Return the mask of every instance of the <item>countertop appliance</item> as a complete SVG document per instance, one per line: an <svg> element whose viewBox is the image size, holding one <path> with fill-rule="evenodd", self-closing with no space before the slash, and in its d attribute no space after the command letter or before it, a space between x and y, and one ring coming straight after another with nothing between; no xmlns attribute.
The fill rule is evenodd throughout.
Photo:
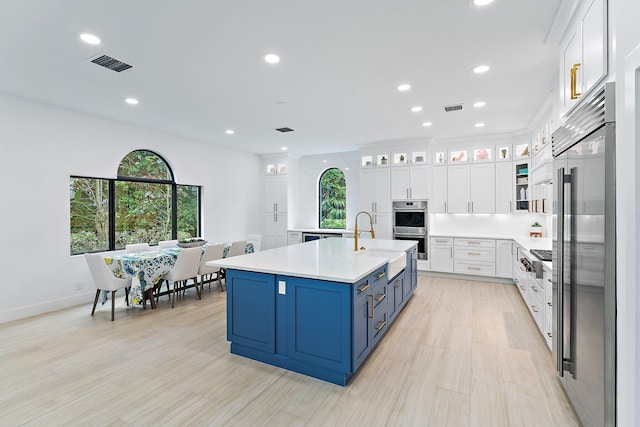
<svg viewBox="0 0 640 427"><path fill-rule="evenodd" d="M554 176L553 254L553 305L556 309L553 316L553 349L561 382L583 426L616 426L616 314L615 153L614 83L608 83L581 103L552 137Z"/></svg>
<svg viewBox="0 0 640 427"><path fill-rule="evenodd" d="M425 199L418 201L393 201L393 238L396 240L413 240L418 241L418 259L428 259L427 249L428 235L428 203Z"/></svg>

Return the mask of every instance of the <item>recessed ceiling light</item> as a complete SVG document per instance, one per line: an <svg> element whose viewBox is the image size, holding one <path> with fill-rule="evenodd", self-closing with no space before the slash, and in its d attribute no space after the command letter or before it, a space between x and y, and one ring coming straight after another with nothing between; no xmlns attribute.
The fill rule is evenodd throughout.
<svg viewBox="0 0 640 427"><path fill-rule="evenodd" d="M493 2L495 0L473 0L473 5L478 6L485 6Z"/></svg>
<svg viewBox="0 0 640 427"><path fill-rule="evenodd" d="M487 65L479 65L481 66L476 66L473 70L473 72L477 74L481 74L486 72L489 71L490 67Z"/></svg>
<svg viewBox="0 0 640 427"><path fill-rule="evenodd" d="M79 38L84 42L89 44L96 45L100 44L101 42L100 38L92 34L88 33L79 33Z"/></svg>
<svg viewBox="0 0 640 427"><path fill-rule="evenodd" d="M329 162L325 159L321 161L324 163L325 163Z"/></svg>
<svg viewBox="0 0 640 427"><path fill-rule="evenodd" d="M269 63L270 64L275 64L279 62L280 61L280 57L276 54L270 53L266 54L265 54L263 58L265 62Z"/></svg>
<svg viewBox="0 0 640 427"><path fill-rule="evenodd" d="M423 109L423 107L419 106L415 106L411 108L411 111L414 112L421 112Z"/></svg>
<svg viewBox="0 0 640 427"><path fill-rule="evenodd" d="M407 91L411 89L411 85L409 84L400 84L397 88L397 90L403 92Z"/></svg>
<svg viewBox="0 0 640 427"><path fill-rule="evenodd" d="M432 122L425 122L423 123L422 124L423 127L428 127L432 126Z"/></svg>
<svg viewBox="0 0 640 427"><path fill-rule="evenodd" d="M126 98L125 101L126 103L131 105L135 105L139 104L139 100L138 99L129 97L130 98Z"/></svg>
<svg viewBox="0 0 640 427"><path fill-rule="evenodd" d="M486 126L485 125L485 123L481 123L483 122L479 123L476 123L475 126L476 127L478 128Z"/></svg>
<svg viewBox="0 0 640 427"><path fill-rule="evenodd" d="M486 102L483 101L479 101L473 104L473 106L477 108L478 108L486 106Z"/></svg>
<svg viewBox="0 0 640 427"><path fill-rule="evenodd" d="M281 148L282 151L287 151L288 149L288 147L284 146L282 147Z"/></svg>
<svg viewBox="0 0 640 427"><path fill-rule="evenodd" d="M226 131L225 129L225 133L229 135L233 135L235 132L235 131L231 129L227 129Z"/></svg>
<svg viewBox="0 0 640 427"><path fill-rule="evenodd" d="M349 167L345 167L345 170L349 170Z"/></svg>

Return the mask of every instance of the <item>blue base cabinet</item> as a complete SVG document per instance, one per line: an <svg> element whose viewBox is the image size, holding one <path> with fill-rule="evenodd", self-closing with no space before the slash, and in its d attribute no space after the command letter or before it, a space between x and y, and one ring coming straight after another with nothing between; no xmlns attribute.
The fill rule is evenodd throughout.
<svg viewBox="0 0 640 427"><path fill-rule="evenodd" d="M231 343L231 352L237 354L337 384L346 385L388 329L391 316L395 317L406 300L404 289L401 282L399 289L388 283L387 271L385 266L378 269L356 283L341 283L312 279L228 269L226 273L227 289L227 338ZM399 274L400 282L405 281L406 274Z"/></svg>

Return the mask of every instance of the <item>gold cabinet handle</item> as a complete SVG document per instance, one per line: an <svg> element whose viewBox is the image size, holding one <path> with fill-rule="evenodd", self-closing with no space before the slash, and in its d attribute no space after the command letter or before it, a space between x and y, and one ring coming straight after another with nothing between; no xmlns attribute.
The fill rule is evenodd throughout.
<svg viewBox="0 0 640 427"><path fill-rule="evenodd" d="M377 275L376 276L377 279L380 279L386 275L386 272L382 271L384 272L382 272Z"/></svg>
<svg viewBox="0 0 640 427"><path fill-rule="evenodd" d="M552 333L548 332L547 331L547 335L550 337L548 338L552 338Z"/></svg>
<svg viewBox="0 0 640 427"><path fill-rule="evenodd" d="M370 287L370 284L367 282L366 284L357 289L357 292L360 293L364 291Z"/></svg>
<svg viewBox="0 0 640 427"><path fill-rule="evenodd" d="M532 306L534 305L531 306L533 311L536 313L538 312L538 309L537 311L536 306Z"/></svg>
<svg viewBox="0 0 640 427"><path fill-rule="evenodd" d="M367 296L371 298L371 309L370 313L371 313L368 317L371 319L373 319L375 314L374 309L375 311L374 303L374 299L373 295L369 295Z"/></svg>
<svg viewBox="0 0 640 427"><path fill-rule="evenodd" d="M378 303L383 300L386 296L386 294L382 294L380 295L376 298L376 302L378 302Z"/></svg>
<svg viewBox="0 0 640 427"><path fill-rule="evenodd" d="M550 302L547 303L549 307L552 307L552 303Z"/></svg>
<svg viewBox="0 0 640 427"><path fill-rule="evenodd" d="M376 328L377 331L379 331L386 325L386 321L381 321L381 322Z"/></svg>
<svg viewBox="0 0 640 427"><path fill-rule="evenodd" d="M577 71L579 66L580 68L581 64L580 63L576 63L571 67L570 74L570 98L573 99L577 99L580 95L581 97L581 93L577 92Z"/></svg>
<svg viewBox="0 0 640 427"><path fill-rule="evenodd" d="M478 267L469 267L471 266L467 267L469 271L470 270L474 270L478 271L482 269Z"/></svg>
<svg viewBox="0 0 640 427"><path fill-rule="evenodd" d="M531 288L534 292L538 292L537 288L533 286L531 286Z"/></svg>
<svg viewBox="0 0 640 427"><path fill-rule="evenodd" d="M481 256L481 253L469 252L466 254L470 255Z"/></svg>

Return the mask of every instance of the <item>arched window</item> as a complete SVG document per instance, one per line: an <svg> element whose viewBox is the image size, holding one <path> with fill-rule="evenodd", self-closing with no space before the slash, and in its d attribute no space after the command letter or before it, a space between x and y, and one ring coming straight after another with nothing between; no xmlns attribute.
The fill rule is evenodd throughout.
<svg viewBox="0 0 640 427"><path fill-rule="evenodd" d="M329 168L320 176L319 185L319 228L334 229L346 229L346 181L344 173L339 168Z"/></svg>
<svg viewBox="0 0 640 427"><path fill-rule="evenodd" d="M198 236L200 228L200 186L176 185L171 169L166 161L159 155L147 150L135 150L124 156L118 168L117 179L107 179L80 177L71 177L70 183L71 205L71 254L95 251L121 249L127 244L146 242L154 244L161 240L180 239Z"/></svg>

